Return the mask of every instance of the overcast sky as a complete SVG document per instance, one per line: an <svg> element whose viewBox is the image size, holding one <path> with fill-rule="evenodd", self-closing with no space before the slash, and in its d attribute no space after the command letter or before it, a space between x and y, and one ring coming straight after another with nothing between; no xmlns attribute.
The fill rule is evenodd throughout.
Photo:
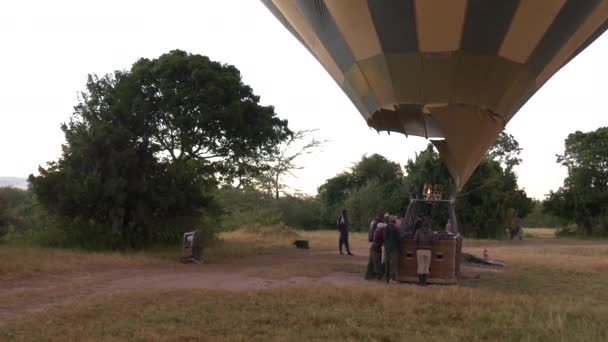
<svg viewBox="0 0 608 342"><path fill-rule="evenodd" d="M370 130L356 109L314 58L270 13L259 0L85 1L51 1L5 0L0 3L0 176L26 177L48 161L59 158L63 135L58 126L68 119L77 100L77 93L84 89L87 73L105 74L117 69L127 69L140 57L154 58L174 48L205 55L212 59L235 65L241 70L244 82L250 85L265 104L273 104L280 117L288 119L291 129L319 129L317 138L332 140L317 153L300 161L305 168L296 173L298 177L287 180L290 185L311 194L328 178L348 168L364 154L379 153L402 165L428 143L423 138L378 134ZM567 134L578 130L589 131L608 124L608 117L604 103L608 93L605 81L608 77L608 36L604 35L550 80L519 112L507 127L523 148L523 164L518 167L519 185L525 188L529 195L538 198L562 185L566 170L555 163L555 155L562 152Z"/></svg>

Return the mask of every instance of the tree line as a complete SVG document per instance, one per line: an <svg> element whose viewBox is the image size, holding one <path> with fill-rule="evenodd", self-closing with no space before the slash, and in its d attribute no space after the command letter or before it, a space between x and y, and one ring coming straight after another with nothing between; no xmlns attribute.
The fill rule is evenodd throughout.
<svg viewBox="0 0 608 342"><path fill-rule="evenodd" d="M140 249L153 244L177 242L183 232L201 227L209 242L221 229L232 229L254 224L261 225L286 224L305 229L332 228L341 209L349 209L354 229L365 229L372 216L379 210L398 213L406 207L409 199L420 196L423 184L442 184L445 190L453 187L449 173L431 144L402 166L379 155L364 156L349 169L327 180L319 186L317 196L291 195L282 180L285 175L301 167L296 160L302 155L312 153L325 142L311 138L315 130L291 131L286 120L279 119L272 106L262 106L251 88L243 83L238 68L175 49L155 59L139 59L131 68L100 77L91 74L68 122L61 125L65 138L60 158L39 169L39 175L29 177L30 190L0 189L0 238L29 240L53 246L77 246L96 249ZM569 171L563 186L541 203L533 201L518 186L514 167L520 164L521 149L513 136L503 131L458 197L457 212L462 231L469 237L491 238L504 236L508 218L530 216L527 222L551 222L560 226L570 226L577 234L607 234L608 129L602 128L594 132L571 134L566 141L566 151L557 158ZM432 213L439 222L447 218L447 213L439 211Z"/></svg>

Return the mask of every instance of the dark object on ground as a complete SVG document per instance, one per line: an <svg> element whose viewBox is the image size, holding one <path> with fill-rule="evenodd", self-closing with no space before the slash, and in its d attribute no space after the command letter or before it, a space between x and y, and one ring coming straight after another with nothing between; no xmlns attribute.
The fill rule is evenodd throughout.
<svg viewBox="0 0 608 342"><path fill-rule="evenodd" d="M293 243L297 248L302 249L309 249L309 245L308 240L295 240Z"/></svg>
<svg viewBox="0 0 608 342"><path fill-rule="evenodd" d="M493 266L501 267L505 267L507 265L504 263L499 261L484 259L467 253L463 253L463 260L468 263L474 263Z"/></svg>

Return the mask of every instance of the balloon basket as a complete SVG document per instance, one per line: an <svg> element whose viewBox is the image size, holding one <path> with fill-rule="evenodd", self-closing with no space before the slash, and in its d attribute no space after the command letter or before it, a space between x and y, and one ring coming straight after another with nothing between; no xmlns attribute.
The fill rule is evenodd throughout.
<svg viewBox="0 0 608 342"><path fill-rule="evenodd" d="M433 243L433 247L431 251L431 263L427 282L431 284L442 284L449 285L458 283L458 278L460 271L460 264L462 252L462 241L461 237L447 234L437 234ZM402 282L418 282L417 268L416 245L415 240L411 237L406 237L401 240L400 247L400 256L397 271L396 280Z"/></svg>

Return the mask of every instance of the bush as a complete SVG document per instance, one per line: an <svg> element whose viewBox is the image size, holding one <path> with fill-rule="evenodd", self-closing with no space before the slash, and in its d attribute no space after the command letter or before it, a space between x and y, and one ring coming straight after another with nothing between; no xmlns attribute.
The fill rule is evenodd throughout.
<svg viewBox="0 0 608 342"><path fill-rule="evenodd" d="M251 225L271 226L280 224L284 224L302 229L317 229L321 227L320 210L320 206L317 198L288 196L277 199L268 196L261 192L254 189L244 189L224 188L219 190L216 197L222 212L221 219L220 217L222 230L232 230Z"/></svg>
<svg viewBox="0 0 608 342"><path fill-rule="evenodd" d="M365 185L353 192L345 202L345 206L348 211L350 222L354 230L366 230L370 222L379 211L387 211L396 215L406 200L401 194L399 187L395 187L391 184L380 184L376 181L370 181ZM335 218L341 213L337 212Z"/></svg>
<svg viewBox="0 0 608 342"><path fill-rule="evenodd" d="M256 239L264 240L273 239L279 239L283 238L288 239L296 239L300 238L300 235L294 228L284 224L278 224L269 226L265 226L257 224L243 226L239 230L246 234L251 234L256 236Z"/></svg>
<svg viewBox="0 0 608 342"><path fill-rule="evenodd" d="M26 231L31 228L32 223L28 216L36 209L37 205L32 194L28 191L10 187L2 187L0 190L0 239L11 240L16 239Z"/></svg>
<svg viewBox="0 0 608 342"><path fill-rule="evenodd" d="M532 211L524 220L524 226L534 228L556 228L565 226L567 223L562 219L544 212L543 211L543 203L537 200L534 204Z"/></svg>
<svg viewBox="0 0 608 342"><path fill-rule="evenodd" d="M566 226L557 228L555 232L556 237L574 237L578 235L579 235L579 230L576 224L571 224Z"/></svg>
<svg viewBox="0 0 608 342"><path fill-rule="evenodd" d="M12 188L0 188L0 239L10 244L33 244L48 247L70 248L75 247L92 250L118 249L129 248L141 248L145 242L138 238L129 239L135 241L136 245L122 246L123 234L130 234L140 237L142 232L133 228L120 232L107 224L98 223L92 220L73 220L63 219L51 214L41 206L31 192ZM203 240L212 244L219 229L219 208L215 206L199 212L197 216L184 216L150 222L146 228L147 234L144 238L155 244L174 244L180 241L184 232L200 228L203 233Z"/></svg>

